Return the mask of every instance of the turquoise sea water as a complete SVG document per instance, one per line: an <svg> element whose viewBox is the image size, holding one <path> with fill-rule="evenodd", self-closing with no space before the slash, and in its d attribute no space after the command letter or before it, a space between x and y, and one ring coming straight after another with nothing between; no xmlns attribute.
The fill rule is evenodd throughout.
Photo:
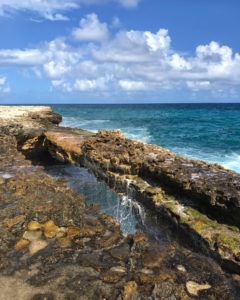
<svg viewBox="0 0 240 300"><path fill-rule="evenodd" d="M55 111L63 115L63 126L68 126L81 128L94 131L101 129L121 129L126 136L149 143L157 144L170 149L179 154L193 158L221 164L227 168L240 172L240 104L150 104L144 105L53 105Z"/></svg>

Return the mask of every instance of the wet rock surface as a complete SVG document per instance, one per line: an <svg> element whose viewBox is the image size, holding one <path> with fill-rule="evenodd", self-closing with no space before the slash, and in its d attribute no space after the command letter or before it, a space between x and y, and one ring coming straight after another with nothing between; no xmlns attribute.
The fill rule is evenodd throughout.
<svg viewBox="0 0 240 300"><path fill-rule="evenodd" d="M52 156L61 161L79 164L88 168L105 181L119 193L128 193L149 208L161 218L172 224L173 228L187 237L187 241L200 251L215 258L225 268L233 272L240 272L240 257L239 204L240 175L216 165L210 165L204 162L191 160L179 157L167 150L153 145L149 145L127 139L119 132L101 131L95 135L83 134L79 131L74 133L75 139L73 135L68 141L66 130L61 134L62 128L45 133L47 147ZM78 144L78 151L73 151Z"/></svg>
<svg viewBox="0 0 240 300"><path fill-rule="evenodd" d="M219 214L221 211L221 217L225 222L229 222L236 226L240 225L239 215L240 211L240 175L232 171L227 170L220 166L208 164L201 161L196 161L180 157L165 149L153 145L149 145L127 139L119 132L104 131L100 131L97 136L93 137L86 142L84 148L84 153L95 159L97 163L105 164L105 168L109 171L121 174L130 175L137 175L142 178L147 180L151 180L167 192L174 195L187 196L193 201L191 205L198 208L205 208L210 215L220 218Z"/></svg>
<svg viewBox="0 0 240 300"><path fill-rule="evenodd" d="M0 279L0 299L135 299L238 299L240 290L239 285L239 276L226 274L215 261L207 257L178 246L174 243L167 245L162 245L151 240L145 234L138 232L133 235L123 236L118 223L110 217L101 213L98 207L94 205L87 207L83 197L75 192L63 180L57 180L46 174L43 167L34 165L19 151L18 136L17 130L13 135L6 135L5 131L8 125L4 124L3 131L0 124ZM81 144L78 139L74 143L80 143L85 155L87 149L99 153L93 148L99 146L98 151L102 150L98 140L95 145L90 134L71 131L71 134L81 135ZM75 150L65 151L63 145L58 149L65 161L83 163L84 159L90 159L90 156L75 155ZM155 195L154 191L148 186L147 195ZM107 145L107 141L99 136L94 137ZM53 156L56 152L53 146L49 150ZM125 170L128 161L124 161L124 166L119 167ZM64 128L66 144L68 140L66 130ZM36 144L32 142L31 146L35 151ZM113 152L111 157L117 157L117 152ZM51 133L56 130L54 124ZM91 155L92 160L99 161ZM104 165L109 165L104 160Z"/></svg>

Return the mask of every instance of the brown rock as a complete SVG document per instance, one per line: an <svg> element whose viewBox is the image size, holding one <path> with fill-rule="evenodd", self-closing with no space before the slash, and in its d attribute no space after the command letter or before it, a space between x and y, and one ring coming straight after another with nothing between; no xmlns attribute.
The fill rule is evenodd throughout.
<svg viewBox="0 0 240 300"><path fill-rule="evenodd" d="M196 296L198 296L199 292L203 290L207 290L211 288L212 287L208 284L199 284L196 282L192 281L188 281L186 284L187 292L188 290L189 294Z"/></svg>
<svg viewBox="0 0 240 300"><path fill-rule="evenodd" d="M139 295L137 289L137 285L135 281L130 281L126 283L124 287L123 296L123 300L135 300L139 299Z"/></svg>
<svg viewBox="0 0 240 300"><path fill-rule="evenodd" d="M107 283L116 283L120 281L124 275L124 274L118 272L118 273L116 272L108 271L104 273L100 276L101 280Z"/></svg>
<svg viewBox="0 0 240 300"><path fill-rule="evenodd" d="M120 260L125 260L129 257L130 251L128 244L124 243L123 244L117 247L112 249L110 252L110 253L112 256L113 257Z"/></svg>
<svg viewBox="0 0 240 300"><path fill-rule="evenodd" d="M41 238L42 234L42 232L38 230L39 231L25 231L23 235L23 238L28 240L32 242L33 241L39 240Z"/></svg>
<svg viewBox="0 0 240 300"><path fill-rule="evenodd" d="M44 233L44 234L46 238L54 238L59 230L59 227L55 225L55 223L51 220L47 221L44 225L43 223Z"/></svg>
<svg viewBox="0 0 240 300"><path fill-rule="evenodd" d="M20 250L20 249L24 248L29 245L30 242L28 241L30 240L22 239L15 244L15 248L16 250Z"/></svg>
<svg viewBox="0 0 240 300"><path fill-rule="evenodd" d="M174 273L167 273L162 272L158 275L143 274L139 274L138 277L138 278L141 284L145 284L153 282L160 282L168 280L174 280L175 278L176 277Z"/></svg>
<svg viewBox="0 0 240 300"><path fill-rule="evenodd" d="M29 248L30 254L34 254L47 247L48 245L48 243L46 241L42 240L35 240L31 242L29 246Z"/></svg>
<svg viewBox="0 0 240 300"><path fill-rule="evenodd" d="M39 222L35 221L31 221L27 226L27 229L31 231L38 230L39 230L43 227L42 226Z"/></svg>
<svg viewBox="0 0 240 300"><path fill-rule="evenodd" d="M63 238L59 238L58 241L60 247L62 248L66 248L71 247L72 243L71 239L68 237L61 237Z"/></svg>
<svg viewBox="0 0 240 300"><path fill-rule="evenodd" d="M67 228L67 232L66 230L68 236L73 237L77 235L81 232L80 228L73 226L71 226Z"/></svg>

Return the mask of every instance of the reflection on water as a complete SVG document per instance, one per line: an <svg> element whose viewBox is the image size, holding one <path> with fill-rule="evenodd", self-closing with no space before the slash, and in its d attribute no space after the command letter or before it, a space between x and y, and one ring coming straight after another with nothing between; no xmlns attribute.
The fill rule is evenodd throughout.
<svg viewBox="0 0 240 300"><path fill-rule="evenodd" d="M128 195L119 195L110 189L105 182L97 180L95 176L86 169L75 166L67 165L55 165L51 166L47 166L46 171L51 175L57 178L66 180L72 189L85 196L86 204L89 205L94 203L100 205L101 212L110 215L119 222L121 229L124 233L133 233L139 230L145 232L150 237L164 244L169 242L169 238L167 235L168 230L164 226L160 226L157 220L140 204L131 197L131 193L130 189Z"/></svg>
<svg viewBox="0 0 240 300"><path fill-rule="evenodd" d="M84 195L86 199L86 204L89 205L94 203L99 204L102 212L112 216L120 223L122 231L126 233L134 233L136 230L136 226L139 221L144 223L144 215L142 207L136 202L131 200L128 196L121 196L117 195L114 191L110 190L107 185L103 182L97 181L96 177L91 174L87 169L74 166L62 165L54 165L46 168L48 173L53 176L59 178L67 180L71 188L72 188L79 193Z"/></svg>

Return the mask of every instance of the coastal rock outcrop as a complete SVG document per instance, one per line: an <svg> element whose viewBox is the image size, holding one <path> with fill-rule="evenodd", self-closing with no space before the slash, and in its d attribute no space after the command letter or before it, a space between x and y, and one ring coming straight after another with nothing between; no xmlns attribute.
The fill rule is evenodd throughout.
<svg viewBox="0 0 240 300"><path fill-rule="evenodd" d="M240 201L240 175L217 165L213 165L180 157L169 151L158 146L145 144L140 142L127 139L120 132L100 131L96 134L82 134L81 130L76 130L68 140L65 128L62 134L59 127L56 131L46 131L45 136L45 144L52 156L61 161L80 164L93 171L96 175L104 180L119 193L128 193L153 211L159 218L163 218L188 237L191 244L197 244L199 249L215 258L225 267L234 272L240 272L240 233L239 229Z"/></svg>
<svg viewBox="0 0 240 300"><path fill-rule="evenodd" d="M172 247L163 249L155 243L148 241L147 237L139 233L125 237L121 232L119 226L111 217L101 214L96 206L86 207L83 198L70 189L64 182L55 180L45 173L43 167L32 165L17 149L16 139L12 137L1 135L0 175L1 180L0 187L0 232L0 299L94 299L145 299L153 297L162 298L166 296L182 299L189 299L188 290L185 286L189 280L197 280L203 284L207 281L212 286L208 294L220 298L219 282L224 288L226 299L235 299L234 284L229 280L215 263L203 260L200 278L195 267L197 261L202 260L201 256L188 251L180 251ZM179 262L186 264L189 269L183 278L180 270L172 271ZM212 275L208 276L210 266ZM193 260L189 260L190 252ZM152 256L154 252L154 262Z"/></svg>
<svg viewBox="0 0 240 300"><path fill-rule="evenodd" d="M32 114L14 118L14 109L8 108L12 115L13 120L0 117L0 288L0 299L55 299L197 299L238 299L240 282L239 275L226 274L217 263L210 258L183 247L177 247L175 243L164 245L150 239L141 232L129 235L123 235L119 225L114 219L101 213L96 205L86 206L84 198L73 190L62 180L55 179L47 174L43 166L34 165L25 155L32 157L40 154L49 155L61 162L69 162L90 168L98 176L105 180L118 191L130 193L157 214L168 219L189 236L206 240L213 233L210 228L225 234L217 246L205 244L207 250L218 254L221 261L226 259L228 267L232 262L233 270L238 271L237 261L239 245L239 229L226 224L220 224L192 206L182 202L182 194L170 193L168 188L158 180L145 180L144 162L157 165L160 161L156 160L156 153L161 152L163 157L174 155L166 150L126 139L118 132L100 132L96 134L76 129L61 128L55 125L61 120L59 116L52 114L48 107L46 116L31 118ZM37 107L34 114L38 114Z"/></svg>

